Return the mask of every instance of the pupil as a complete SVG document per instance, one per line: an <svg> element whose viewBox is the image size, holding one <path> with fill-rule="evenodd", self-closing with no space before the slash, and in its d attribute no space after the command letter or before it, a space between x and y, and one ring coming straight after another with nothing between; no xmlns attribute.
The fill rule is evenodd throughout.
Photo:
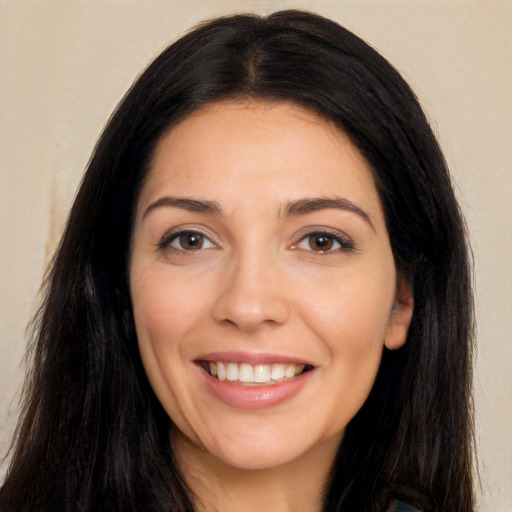
<svg viewBox="0 0 512 512"><path fill-rule="evenodd" d="M311 237L310 242L312 248L317 250L324 251L329 250L332 246L332 238L329 237L324 235L315 235Z"/></svg>
<svg viewBox="0 0 512 512"><path fill-rule="evenodd" d="M184 249L197 249L201 248L202 244L202 236L198 234L192 233L181 235L180 239L180 243Z"/></svg>

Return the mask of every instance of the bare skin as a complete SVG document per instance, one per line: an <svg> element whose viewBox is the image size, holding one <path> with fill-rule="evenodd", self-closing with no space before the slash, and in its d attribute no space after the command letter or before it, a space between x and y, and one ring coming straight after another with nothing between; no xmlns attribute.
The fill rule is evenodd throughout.
<svg viewBox="0 0 512 512"><path fill-rule="evenodd" d="M160 402L177 428L172 441L182 473L195 497L198 510L206 512L320 512L323 492L346 426L364 403L374 383L384 346L392 350L404 345L412 313L412 292L397 276L383 213L367 162L345 134L315 114L290 103L227 102L210 105L182 121L163 138L156 150L148 179L138 201L131 251L130 285L140 352L150 382Z"/></svg>
<svg viewBox="0 0 512 512"><path fill-rule="evenodd" d="M321 443L298 459L277 467L259 470L242 470L225 465L218 459L200 450L186 439L177 445L181 447L177 454L181 461L182 470L188 484L196 496L194 504L198 512L259 512L263 511L298 512L313 512L322 510L323 492L328 483L329 471L333 461L333 457L338 447L339 439L333 438Z"/></svg>

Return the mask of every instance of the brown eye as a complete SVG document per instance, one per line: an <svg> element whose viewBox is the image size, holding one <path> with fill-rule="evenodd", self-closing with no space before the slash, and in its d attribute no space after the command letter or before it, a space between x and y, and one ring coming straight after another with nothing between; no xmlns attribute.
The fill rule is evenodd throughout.
<svg viewBox="0 0 512 512"><path fill-rule="evenodd" d="M176 233L165 235L159 244L160 249L168 248L180 251L197 251L203 249L207 249L215 247L215 244L206 236L200 232L196 231L181 231Z"/></svg>
<svg viewBox="0 0 512 512"><path fill-rule="evenodd" d="M350 239L341 233L331 233L327 231L314 231L304 236L298 243L293 245L293 249L300 249L319 254L327 254L343 252L350 252L354 250L354 244Z"/></svg>
<svg viewBox="0 0 512 512"><path fill-rule="evenodd" d="M179 243L180 248L187 250L193 250L202 249L204 242L204 237L199 233L192 232L188 232L180 235L177 240Z"/></svg>
<svg viewBox="0 0 512 512"><path fill-rule="evenodd" d="M333 236L325 233L317 233L309 236L308 241L310 248L314 251L318 251L323 252L328 251L332 249L335 241Z"/></svg>

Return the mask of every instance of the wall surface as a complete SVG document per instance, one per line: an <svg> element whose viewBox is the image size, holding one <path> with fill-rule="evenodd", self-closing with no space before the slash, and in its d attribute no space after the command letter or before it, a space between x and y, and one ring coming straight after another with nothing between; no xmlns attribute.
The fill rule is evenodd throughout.
<svg viewBox="0 0 512 512"><path fill-rule="evenodd" d="M475 384L476 416L481 478L480 509L485 512L510 512L512 505L512 315L512 151L510 140L512 129L512 2L508 0L455 1L427 0L171 0L0 0L0 323L0 450L3 455L16 417L16 396L22 381L26 323L36 307L36 295L45 268L57 242L78 183L96 139L116 103L147 62L186 29L205 18L234 11L268 12L289 7L309 9L333 18L370 42L397 66L416 91L429 116L450 164L470 229L475 258L478 319L478 354Z"/></svg>

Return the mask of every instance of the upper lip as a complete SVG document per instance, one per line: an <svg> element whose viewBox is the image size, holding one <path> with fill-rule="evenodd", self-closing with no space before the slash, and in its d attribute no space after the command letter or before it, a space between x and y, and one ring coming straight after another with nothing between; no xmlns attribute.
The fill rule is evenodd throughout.
<svg viewBox="0 0 512 512"><path fill-rule="evenodd" d="M261 364L300 364L312 366L316 366L311 362L304 358L287 355L267 353L262 353L235 351L230 351L228 352L218 352L205 354L195 359L196 362L228 362L240 364L245 363L254 365Z"/></svg>

